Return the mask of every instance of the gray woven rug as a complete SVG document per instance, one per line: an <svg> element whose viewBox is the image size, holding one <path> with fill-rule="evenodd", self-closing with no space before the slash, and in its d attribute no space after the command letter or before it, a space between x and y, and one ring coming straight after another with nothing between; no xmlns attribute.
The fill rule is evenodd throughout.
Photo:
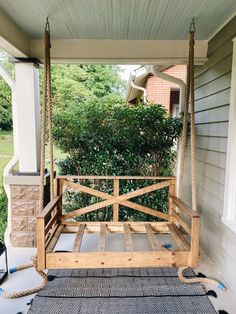
<svg viewBox="0 0 236 314"><path fill-rule="evenodd" d="M69 270L53 270L49 271L49 275L54 279L47 284L45 288L36 295L28 312L28 314L102 314L133 314L158 313L195 314L200 313L213 314L217 313L209 300L204 287L200 284L185 285L177 278L177 269L173 268L148 268L138 269L101 269ZM195 276L194 272L190 269L185 271L185 275L189 277Z"/></svg>

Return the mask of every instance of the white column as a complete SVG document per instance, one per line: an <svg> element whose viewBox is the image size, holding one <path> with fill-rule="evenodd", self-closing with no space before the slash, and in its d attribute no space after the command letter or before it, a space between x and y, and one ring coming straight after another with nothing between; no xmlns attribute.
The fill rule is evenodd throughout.
<svg viewBox="0 0 236 314"><path fill-rule="evenodd" d="M38 173L40 166L40 103L39 80L39 71L37 66L32 63L26 62L18 62L15 64L16 86L17 119L18 135L18 147L19 169L19 173Z"/></svg>

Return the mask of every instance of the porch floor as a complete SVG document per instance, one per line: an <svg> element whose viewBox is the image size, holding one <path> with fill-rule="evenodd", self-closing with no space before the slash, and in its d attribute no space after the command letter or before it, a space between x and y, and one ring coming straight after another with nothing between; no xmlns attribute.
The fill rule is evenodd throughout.
<svg viewBox="0 0 236 314"><path fill-rule="evenodd" d="M10 274L7 280L2 286L3 289L10 291L26 289L35 286L40 283L41 279L35 272L33 268ZM216 291L218 298L211 297L210 298L217 311L223 309L229 313L235 313L236 305L235 296L229 288L226 292L223 292L218 289L214 289L214 287L209 286L208 289L212 289ZM27 304L35 295L25 297L11 300L0 297L0 302L1 314L15 314L19 312L26 314L29 308ZM29 260L36 254L36 249L30 248L9 248L8 252L9 266L12 267L29 262ZM202 255L199 268L195 270L199 271L210 277L216 278L224 282L224 280L216 270L214 266L206 255L203 252ZM67 246L71 243L70 237L73 235L62 235L56 248L54 249L71 249ZM96 239L90 237L89 241L86 241L88 250L92 249L93 245L97 243ZM145 243L139 238L135 239L138 243L139 247L145 249ZM115 239L113 239L114 243L114 247L118 247Z"/></svg>

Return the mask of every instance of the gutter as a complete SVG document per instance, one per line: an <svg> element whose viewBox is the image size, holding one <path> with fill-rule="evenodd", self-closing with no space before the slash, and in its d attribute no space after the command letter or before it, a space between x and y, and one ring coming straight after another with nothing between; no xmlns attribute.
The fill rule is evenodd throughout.
<svg viewBox="0 0 236 314"><path fill-rule="evenodd" d="M132 72L131 77L131 87L135 89L139 90L143 92L144 100L144 104L148 103L147 102L147 92L145 88L140 86L136 85L134 81L135 81L135 72Z"/></svg>

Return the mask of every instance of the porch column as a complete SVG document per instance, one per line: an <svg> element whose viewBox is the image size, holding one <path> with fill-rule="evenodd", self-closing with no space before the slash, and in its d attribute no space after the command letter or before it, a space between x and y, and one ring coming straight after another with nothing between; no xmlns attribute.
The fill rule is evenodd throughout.
<svg viewBox="0 0 236 314"><path fill-rule="evenodd" d="M17 113L18 137L18 143L19 173L38 173L40 166L40 103L39 80L39 72L38 68L34 63L26 62L16 62L15 65L16 87Z"/></svg>
<svg viewBox="0 0 236 314"><path fill-rule="evenodd" d="M15 60L15 92L17 108L16 114L17 130L18 149L17 156L19 163L19 171L16 173L9 172L4 179L5 186L9 187L9 191L8 195L9 199L8 226L5 236L8 244L17 247L32 247L36 246L36 217L39 211L39 192L40 178L39 174L40 164L40 101L39 78L39 67L28 59L22 60ZM45 205L49 200L50 190L48 174L45 174Z"/></svg>

